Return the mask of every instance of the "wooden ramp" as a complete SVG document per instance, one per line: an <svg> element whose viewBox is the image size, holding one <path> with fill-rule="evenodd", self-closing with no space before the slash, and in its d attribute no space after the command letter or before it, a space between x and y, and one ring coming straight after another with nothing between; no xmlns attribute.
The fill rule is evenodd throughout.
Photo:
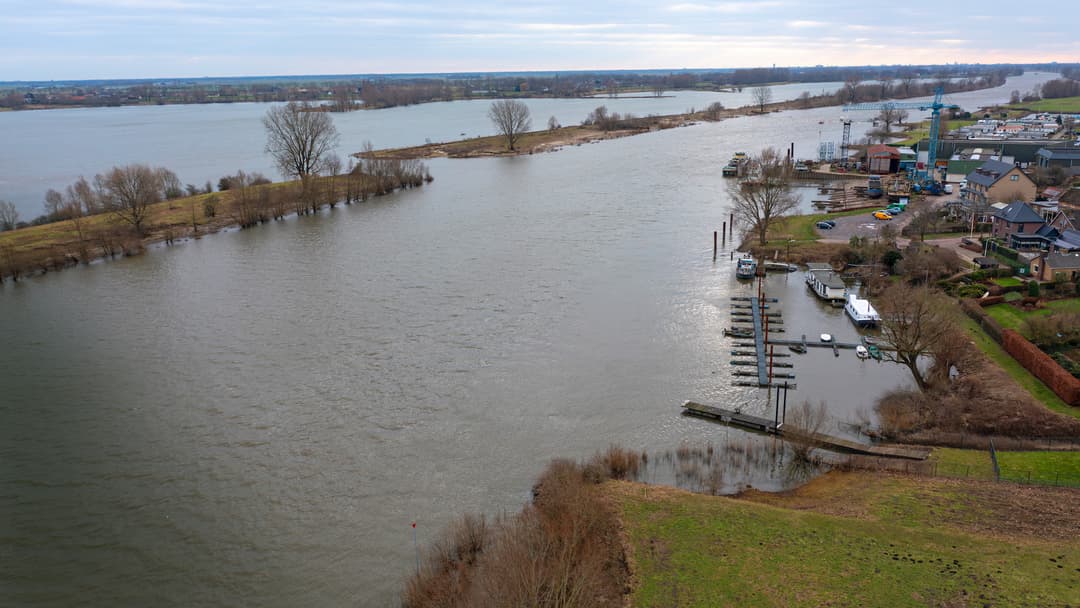
<svg viewBox="0 0 1080 608"><path fill-rule="evenodd" d="M821 433L812 433L784 425L782 422L727 409L686 400L683 406L685 414L703 418L730 425L774 434L793 441L817 444L830 450L913 460L925 460L930 453L930 449L901 446L889 446L865 444L850 440Z"/></svg>

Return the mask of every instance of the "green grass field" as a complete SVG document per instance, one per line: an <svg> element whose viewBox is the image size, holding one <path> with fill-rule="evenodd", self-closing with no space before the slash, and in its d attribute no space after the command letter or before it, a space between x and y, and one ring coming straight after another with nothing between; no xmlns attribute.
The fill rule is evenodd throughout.
<svg viewBox="0 0 1080 608"><path fill-rule="evenodd" d="M1044 384L1024 368L985 333L969 317L963 316L961 320L962 325L978 347L992 360L1000 366L1038 401L1044 404L1048 409L1080 419L1080 408L1069 406Z"/></svg>
<svg viewBox="0 0 1080 608"><path fill-rule="evenodd" d="M984 523L1001 517L995 495L972 497L961 482L889 478L875 479L867 476L826 496L764 498L781 506L746 500L693 495L627 484L618 498L631 547L637 584L631 599L634 606L955 606L1074 605L1080 602L1080 586L1075 585L1080 567L1080 543L1031 538L1000 540L975 532Z"/></svg>
<svg viewBox="0 0 1080 608"><path fill-rule="evenodd" d="M1013 329L1022 333L1023 324L1025 320L1032 317L1047 316L1056 313L1080 313L1080 298L1072 298L1065 300L1055 300L1046 302L1044 306L1034 310L1025 311L1007 304L998 304L983 309L1003 327Z"/></svg>
<svg viewBox="0 0 1080 608"><path fill-rule="evenodd" d="M991 280L991 282L1003 287L1008 287L1019 286L1025 283L1019 279L1015 277L999 277Z"/></svg>
<svg viewBox="0 0 1080 608"><path fill-rule="evenodd" d="M987 480L994 479L993 466L989 451L948 448L935 448L929 458L935 465L936 475L983 479Z"/></svg>
<svg viewBox="0 0 1080 608"><path fill-rule="evenodd" d="M1026 482L1080 487L1080 452L1062 452L1037 451L1033 452L998 452L997 456L1002 479Z"/></svg>
<svg viewBox="0 0 1080 608"><path fill-rule="evenodd" d="M1026 102L1009 106L1010 108L1025 109L1037 112L1070 113L1080 113L1080 97L1067 97L1069 98L1050 99L1046 99L1035 102Z"/></svg>

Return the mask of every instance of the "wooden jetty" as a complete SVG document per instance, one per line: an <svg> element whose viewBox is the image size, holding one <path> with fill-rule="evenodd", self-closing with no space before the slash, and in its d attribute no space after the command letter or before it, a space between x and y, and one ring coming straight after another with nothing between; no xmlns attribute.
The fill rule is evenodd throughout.
<svg viewBox="0 0 1080 608"><path fill-rule="evenodd" d="M890 446L865 444L852 440L819 433L810 432L788 426L775 419L769 419L728 409L690 401L686 401L682 406L684 414L752 430L774 434L793 441L815 444L831 450L836 451L915 460L925 460L930 453L930 449L902 446Z"/></svg>

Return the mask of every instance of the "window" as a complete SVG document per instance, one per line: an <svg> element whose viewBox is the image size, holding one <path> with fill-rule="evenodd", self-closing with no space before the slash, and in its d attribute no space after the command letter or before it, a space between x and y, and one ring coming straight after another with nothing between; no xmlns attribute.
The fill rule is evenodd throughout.
<svg viewBox="0 0 1080 608"><path fill-rule="evenodd" d="M1015 174L1011 176L1010 177L1010 181L1016 182L1017 180L1018 182L1019 176Z"/></svg>

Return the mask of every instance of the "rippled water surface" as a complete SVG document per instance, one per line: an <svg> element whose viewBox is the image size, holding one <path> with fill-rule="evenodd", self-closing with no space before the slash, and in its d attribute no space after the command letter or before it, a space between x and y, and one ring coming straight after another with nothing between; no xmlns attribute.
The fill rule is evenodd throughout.
<svg viewBox="0 0 1080 608"><path fill-rule="evenodd" d="M636 449L669 450L685 441L721 441L735 431L678 415L684 399L734 404L767 414L761 392L730 386L730 341L719 332L729 321L729 298L754 289L735 280L730 260L711 260L711 234L726 217L720 167L734 151L792 144L810 156L823 130L842 117L835 108L698 125L528 157L431 163L436 180L428 186L323 214L205 238L133 257L0 286L0 587L11 605L391 605L414 560L410 522L417 521L420 542L431 541L442 524L464 511L512 511L528 499L531 480L552 457L583 458L613 442ZM853 420L884 390L909 382L901 369L820 350L796 359L797 400L826 401L835 420ZM769 277L769 294L781 298L788 332L854 339L857 333L840 311L819 305L796 274Z"/></svg>

